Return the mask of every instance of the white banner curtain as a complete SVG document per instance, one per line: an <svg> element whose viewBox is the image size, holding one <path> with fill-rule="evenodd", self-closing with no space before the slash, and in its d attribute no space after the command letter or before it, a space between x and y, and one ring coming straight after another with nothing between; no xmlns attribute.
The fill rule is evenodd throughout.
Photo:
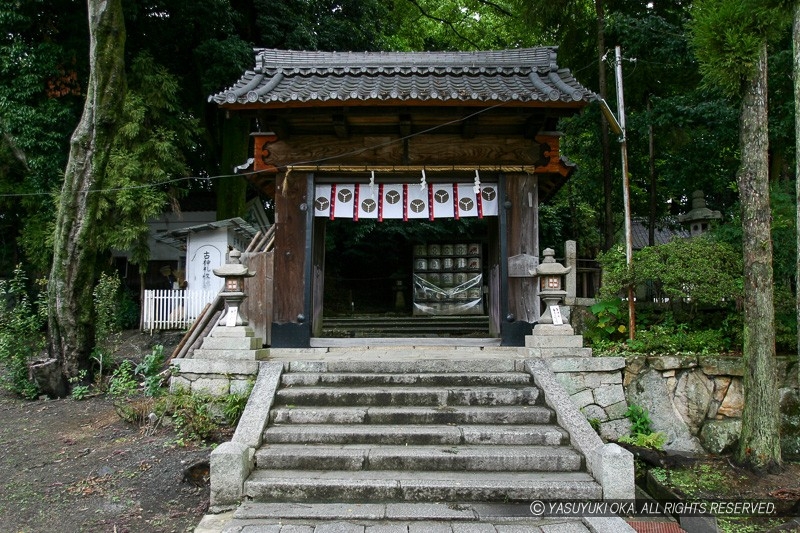
<svg viewBox="0 0 800 533"><path fill-rule="evenodd" d="M394 219L413 220L425 219L498 216L498 192L496 183L482 183L476 195L474 183L444 183L426 184L422 186L418 183L394 184L356 184L351 182L338 184L316 184L315 189L314 211L317 217L361 219Z"/></svg>

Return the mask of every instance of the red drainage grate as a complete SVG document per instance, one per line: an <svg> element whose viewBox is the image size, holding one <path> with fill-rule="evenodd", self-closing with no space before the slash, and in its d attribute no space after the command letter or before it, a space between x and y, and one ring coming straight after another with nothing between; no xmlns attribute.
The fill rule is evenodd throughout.
<svg viewBox="0 0 800 533"><path fill-rule="evenodd" d="M662 522L640 521L628 521L628 524L638 533L687 533L675 522Z"/></svg>

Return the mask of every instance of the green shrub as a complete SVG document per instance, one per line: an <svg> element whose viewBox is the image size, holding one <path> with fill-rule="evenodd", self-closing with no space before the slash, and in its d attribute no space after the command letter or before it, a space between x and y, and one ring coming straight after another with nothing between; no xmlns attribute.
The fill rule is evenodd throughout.
<svg viewBox="0 0 800 533"><path fill-rule="evenodd" d="M618 298L605 298L598 301L589 308L594 318L588 325L585 335L588 341L594 346L605 341L617 341L626 337L627 330L627 305L623 304L622 300Z"/></svg>
<svg viewBox="0 0 800 533"><path fill-rule="evenodd" d="M627 352L664 355L684 353L719 353L728 351L731 347L729 339L724 335L722 330L707 330L691 331L686 325L672 326L655 325L648 329L637 330L636 339L627 341Z"/></svg>
<svg viewBox="0 0 800 533"><path fill-rule="evenodd" d="M618 442L624 443L643 448L648 448L658 450L662 449L666 442L666 435L660 432L655 432L647 435L639 434L627 436L623 436L618 439Z"/></svg>
<svg viewBox="0 0 800 533"><path fill-rule="evenodd" d="M27 278L21 267L17 266L11 279L6 281L0 281L0 363L5 368L0 381L5 388L23 397L31 399L37 397L38 389L35 383L29 379L28 366L44 347L45 338L43 333L44 319L44 309L41 302L36 307L32 302L26 289Z"/></svg>
<svg viewBox="0 0 800 533"><path fill-rule="evenodd" d="M631 283L638 286L648 285L657 299L669 300L672 304L687 300L694 306L727 306L741 300L743 292L742 267L742 256L731 245L708 238L677 239L665 244L643 248L634 253L632 269L628 269L620 246L597 256L604 272L601 294L607 297L617 296Z"/></svg>
<svg viewBox="0 0 800 533"><path fill-rule="evenodd" d="M250 382L246 390L242 392L229 394L223 397L223 413L229 425L233 426L237 425L243 413L252 390L254 383Z"/></svg>
<svg viewBox="0 0 800 533"><path fill-rule="evenodd" d="M134 371L136 375L141 376L144 380L144 392L146 396L155 396L159 394L161 390L161 383L162 379L160 374L166 360L163 347L162 345L155 345L150 353L144 357L141 363L137 365Z"/></svg>
<svg viewBox="0 0 800 533"><path fill-rule="evenodd" d="M631 428L629 436L619 437L618 442L630 444L637 446L661 450L666 442L666 435L660 432L653 432L652 427L652 422L646 409L636 404L631 404L624 415L631 421Z"/></svg>
<svg viewBox="0 0 800 533"><path fill-rule="evenodd" d="M171 415L174 422L174 426L180 442L188 440L201 441L211 440L213 436L219 432L222 426L213 414L211 407L215 402L215 398L210 395L190 392L186 389L180 388L171 394L164 396L158 403L157 415Z"/></svg>
<svg viewBox="0 0 800 533"><path fill-rule="evenodd" d="M125 360L114 370L109 382L108 393L113 397L120 397L132 395L138 390L138 384L135 375L134 366L131 361Z"/></svg>
<svg viewBox="0 0 800 533"><path fill-rule="evenodd" d="M638 435L636 434L648 435L652 433L652 422L649 417L647 410L640 406L635 404L630 404L624 416L631 421L631 435Z"/></svg>
<svg viewBox="0 0 800 533"><path fill-rule="evenodd" d="M70 396L74 400L79 401L85 399L88 395L91 387L85 382L87 375L86 370L81 370L78 375L69 379L69 382L72 386Z"/></svg>
<svg viewBox="0 0 800 533"><path fill-rule="evenodd" d="M95 344L100 349L105 349L113 352L118 344L121 330L117 319L118 295L121 285L121 281L116 273L110 275L102 273L93 291L93 298L95 314Z"/></svg>

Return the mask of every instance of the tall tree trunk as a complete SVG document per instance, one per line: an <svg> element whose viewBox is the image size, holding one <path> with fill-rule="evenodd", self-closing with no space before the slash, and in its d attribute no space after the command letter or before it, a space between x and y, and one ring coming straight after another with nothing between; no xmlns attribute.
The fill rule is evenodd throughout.
<svg viewBox="0 0 800 533"><path fill-rule="evenodd" d="M96 248L94 230L100 196L94 192L102 188L111 145L114 138L126 89L124 62L125 28L121 0L88 0L88 16L90 35L90 72L82 117L72 136L70 152L59 202L54 240L54 256L48 286L48 340L50 355L60 363L62 375L66 379L77 375L80 370L87 367L94 339L92 292L95 280Z"/></svg>
<svg viewBox="0 0 800 533"><path fill-rule="evenodd" d="M231 218L245 216L246 202L247 180L242 176L228 175L234 173L234 168L247 160L249 138L247 129L248 121L234 116L224 118L222 126L222 143L221 172L227 176L218 180L216 192L217 198L217 220L223 220Z"/></svg>
<svg viewBox="0 0 800 533"><path fill-rule="evenodd" d="M609 127L605 118L601 114L601 139L604 205L604 250L610 249L614 244L614 224L612 199L613 183L613 176L611 170L611 155ZM607 81L604 57L605 53L605 13L603 0L595 0L595 8L597 19L597 50L599 63L598 80L600 97L607 101Z"/></svg>
<svg viewBox="0 0 800 533"><path fill-rule="evenodd" d="M795 279L797 328L797 352L800 356L800 0L796 0L794 8L793 33L793 65L794 87L795 119L795 139L796 145L795 170L797 210L796 231L797 238L796 247L796 281ZM798 372L800 372L800 365L798 365Z"/></svg>
<svg viewBox="0 0 800 533"><path fill-rule="evenodd" d="M652 104L650 96L648 96L647 103L647 108L649 117L648 132L649 173L650 181L649 213L648 230L648 242L650 246L655 246L655 226L658 212L657 183L657 177L655 159L655 150L654 129L652 119Z"/></svg>
<svg viewBox="0 0 800 533"><path fill-rule="evenodd" d="M760 47L757 65L744 87L740 118L741 166L737 177L741 204L743 237L744 283L744 405L742 416L742 429L736 456L737 461L755 470L774 470L782 465L779 432L779 412L776 379L771 226L769 191L767 88L767 45L765 40Z"/></svg>

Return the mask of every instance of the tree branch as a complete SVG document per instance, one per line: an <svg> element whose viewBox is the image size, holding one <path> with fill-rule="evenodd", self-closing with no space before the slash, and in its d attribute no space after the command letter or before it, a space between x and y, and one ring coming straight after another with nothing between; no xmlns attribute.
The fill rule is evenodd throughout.
<svg viewBox="0 0 800 533"><path fill-rule="evenodd" d="M476 0L481 4L492 8L499 13L506 16L510 17L514 16L510 11L496 3L489 0Z"/></svg>
<svg viewBox="0 0 800 533"><path fill-rule="evenodd" d="M423 16L429 19L446 25L456 36L469 44L476 49L481 48L478 44L470 39L466 36L461 34L452 22L429 13L419 4L418 0L406 0L417 8Z"/></svg>

